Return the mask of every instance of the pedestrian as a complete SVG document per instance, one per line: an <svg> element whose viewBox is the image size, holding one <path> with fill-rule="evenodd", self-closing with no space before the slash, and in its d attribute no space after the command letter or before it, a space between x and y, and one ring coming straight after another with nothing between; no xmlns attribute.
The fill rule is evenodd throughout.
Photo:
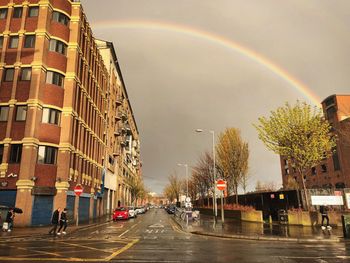
<svg viewBox="0 0 350 263"><path fill-rule="evenodd" d="M60 226L57 232L57 235L61 235L61 232L60 232L63 227L62 235L66 235L66 230L68 221L67 218L67 208L64 208L62 212L61 213L59 223L60 221Z"/></svg>
<svg viewBox="0 0 350 263"><path fill-rule="evenodd" d="M325 230L327 228L329 231L331 228L329 224L328 209L329 208L325 205L321 205L323 206L320 206L320 212L322 216L321 226L322 230ZM325 226L324 221L326 221L326 225Z"/></svg>
<svg viewBox="0 0 350 263"><path fill-rule="evenodd" d="M59 208L55 210L52 215L51 221L52 227L49 232L49 234L50 234L54 233L52 234L56 235L56 231L59 223L61 208Z"/></svg>
<svg viewBox="0 0 350 263"><path fill-rule="evenodd" d="M4 221L8 224L8 228L7 231L10 232L12 231L13 227L13 223L15 215L14 210L13 208L9 208L11 209L7 212L6 221Z"/></svg>

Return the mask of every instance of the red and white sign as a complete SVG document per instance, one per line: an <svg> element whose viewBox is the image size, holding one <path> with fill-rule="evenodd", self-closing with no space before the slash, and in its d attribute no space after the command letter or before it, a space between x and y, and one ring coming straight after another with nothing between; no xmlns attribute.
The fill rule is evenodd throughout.
<svg viewBox="0 0 350 263"><path fill-rule="evenodd" d="M80 196L83 192L83 187L79 184L75 186L74 191L74 192L76 196Z"/></svg>
<svg viewBox="0 0 350 263"><path fill-rule="evenodd" d="M217 184L217 189L221 191L225 190L226 188L226 181L225 181L221 179L219 179L218 181L217 179L216 186Z"/></svg>

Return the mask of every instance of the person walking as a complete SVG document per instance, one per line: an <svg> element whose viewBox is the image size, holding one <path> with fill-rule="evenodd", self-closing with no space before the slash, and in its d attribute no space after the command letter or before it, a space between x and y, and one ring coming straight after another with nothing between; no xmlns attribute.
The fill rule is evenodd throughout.
<svg viewBox="0 0 350 263"><path fill-rule="evenodd" d="M57 235L61 235L61 232L60 232L63 227L62 235L66 235L67 221L68 223L67 216L67 208L64 208L62 212L61 211L60 221L59 219L60 225L60 226L57 232Z"/></svg>
<svg viewBox="0 0 350 263"><path fill-rule="evenodd" d="M50 229L49 234L53 234L52 233L55 235L56 235L56 231L59 223L61 208L57 208L59 209L56 209L53 213L51 220L51 224L54 226Z"/></svg>
<svg viewBox="0 0 350 263"><path fill-rule="evenodd" d="M12 207L8 212L6 217L6 221L5 221L8 225L8 227L7 231L10 232L11 232L13 228L14 214L14 210Z"/></svg>
<svg viewBox="0 0 350 263"><path fill-rule="evenodd" d="M322 216L321 226L322 230L325 230L327 228L329 231L331 228L329 224L328 209L329 208L325 205L321 205L323 206L320 206L320 212ZM325 226L324 221L326 221L326 225Z"/></svg>

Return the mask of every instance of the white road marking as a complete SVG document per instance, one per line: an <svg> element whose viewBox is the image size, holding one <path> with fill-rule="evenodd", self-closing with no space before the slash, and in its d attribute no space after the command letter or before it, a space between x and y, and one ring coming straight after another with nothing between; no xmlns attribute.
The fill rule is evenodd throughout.
<svg viewBox="0 0 350 263"><path fill-rule="evenodd" d="M160 224L161 223L158 223L154 224L148 227L153 228L164 228L164 225Z"/></svg>
<svg viewBox="0 0 350 263"><path fill-rule="evenodd" d="M131 230L129 229L123 232L123 233L118 236L119 237L121 237L125 234Z"/></svg>

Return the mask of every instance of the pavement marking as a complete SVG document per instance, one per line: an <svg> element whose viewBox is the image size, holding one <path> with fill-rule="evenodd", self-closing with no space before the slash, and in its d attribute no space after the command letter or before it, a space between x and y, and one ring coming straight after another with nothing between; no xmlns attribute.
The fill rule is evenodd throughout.
<svg viewBox="0 0 350 263"><path fill-rule="evenodd" d="M118 255L129 249L139 241L139 239L136 239L132 241L122 248L118 250L108 257L105 258L105 261L109 261L116 257Z"/></svg>
<svg viewBox="0 0 350 263"><path fill-rule="evenodd" d="M139 224L143 221L141 221L137 223L132 226L127 230L123 232L123 233L118 236L119 237L121 237L127 233L134 228Z"/></svg>
<svg viewBox="0 0 350 263"><path fill-rule="evenodd" d="M91 250L93 250L101 252L109 253L111 252L103 249L98 249L93 247L82 245L72 243L66 242L63 244L67 244L65 245L76 247L83 248Z"/></svg>
<svg viewBox="0 0 350 263"><path fill-rule="evenodd" d="M69 257L65 257L61 254L50 253L41 251L36 251L32 250L33 252L37 252L41 253L37 255L47 254L52 255L58 257L48 258L43 258L39 257L33 258L33 254L27 255L30 256L32 257L21 257L23 258L17 257L18 258L10 257L0 257L0 262L3 261L7 262L12 261L42 261L46 262L51 261L61 261L68 262L66 261L77 262L105 262L110 261L120 254L124 252L129 249L139 241L139 239L133 239L124 246L113 253L111 255L104 258L83 258ZM101 252L110 254L111 252L110 251L106 252L105 251L94 248L93 249L94 250L98 250ZM92 249L91 247L85 247L88 249ZM118 243L116 242L107 242L110 243ZM15 247L19 250L21 248ZM23 248L23 250L27 250L25 249Z"/></svg>

